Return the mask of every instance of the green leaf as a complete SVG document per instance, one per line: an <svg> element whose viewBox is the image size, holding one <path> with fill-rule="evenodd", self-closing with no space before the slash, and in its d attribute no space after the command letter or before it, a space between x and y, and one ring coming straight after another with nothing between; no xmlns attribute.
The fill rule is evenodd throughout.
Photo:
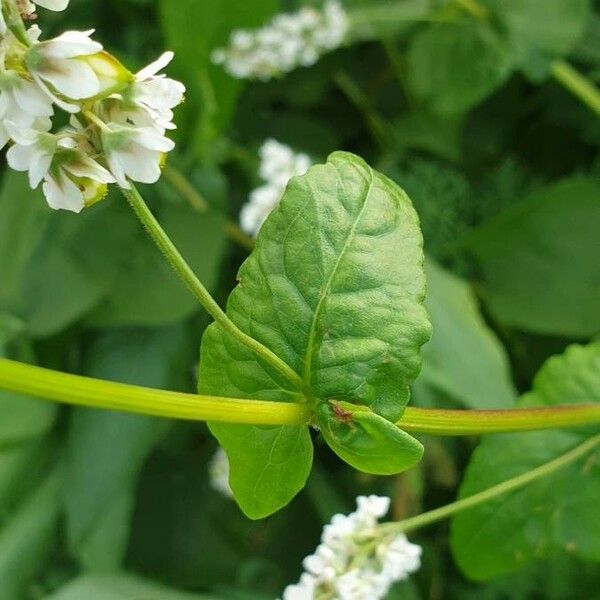
<svg viewBox="0 0 600 600"><path fill-rule="evenodd" d="M453 554L459 566L471 579L484 580L513 571L535 559L567 553L588 560L600 561L600 521L598 517L598 499L600 495L600 449L583 459L508 495L503 495L456 516L452 521L451 536ZM466 497L546 463L581 443L591 433L589 429L551 431L490 436L481 443L473 455L460 490L460 497ZM520 400L519 405L525 407L600 402L600 342L586 346L570 346L563 355L551 358L535 378L533 389Z"/></svg>
<svg viewBox="0 0 600 600"><path fill-rule="evenodd" d="M229 483L242 510L251 519L263 518L285 506L303 487L310 473L313 456L313 449L310 435L306 427L292 426L279 426L269 427L211 424L210 429L227 451L230 463L230 476Z"/></svg>
<svg viewBox="0 0 600 600"><path fill-rule="evenodd" d="M566 55L576 44L582 35L587 21L590 16L590 0L508 0L482 0L482 5L486 6L506 36L508 45L515 56L515 62L529 74L537 73L541 67L543 73L547 74L552 60L559 56Z"/></svg>
<svg viewBox="0 0 600 600"><path fill-rule="evenodd" d="M134 575L124 574L116 574L114 575L85 575L69 583L50 596L46 596L44 600L130 600L134 599L153 600L218 600L215 596L189 593L173 589L141 578Z"/></svg>
<svg viewBox="0 0 600 600"><path fill-rule="evenodd" d="M408 83L415 96L434 112L444 115L455 115L465 112L487 97L505 81L510 73L509 54L506 47L492 29L483 24L475 23L439 23L424 29L413 36L410 42L407 59Z"/></svg>
<svg viewBox="0 0 600 600"><path fill-rule="evenodd" d="M430 258L426 262L428 292L425 304L431 319L433 332L432 339L423 347L423 368L418 383L429 386L469 408L500 408L512 406L516 399L516 392L512 381L508 358L503 346L483 319L474 294L468 284L444 269Z"/></svg>
<svg viewBox="0 0 600 600"><path fill-rule="evenodd" d="M318 406L316 413L322 435L336 454L353 467L367 473L379 475L392 475L408 469L420 461L423 454L423 445L408 434L380 416L370 412L347 410L354 405L337 402L329 403L325 402Z"/></svg>
<svg viewBox="0 0 600 600"><path fill-rule="evenodd" d="M169 421L148 417L88 409L75 409L73 413L67 444L66 477L64 483L69 541L72 551L91 570L107 570L119 567L126 549L134 490L139 472L148 454L170 427ZM95 377L158 388L176 388L181 386L189 346L184 326L177 326L168 329L148 330L122 330L100 336L92 346L86 358L85 374Z"/></svg>
<svg viewBox="0 0 600 600"><path fill-rule="evenodd" d="M264 344L290 365L302 378L314 398L339 400L364 405L391 421L399 419L409 398L409 386L421 367L420 348L430 335L429 323L423 306L424 282L422 243L417 217L407 196L391 181L370 168L364 161L348 153L333 153L326 164L311 168L305 176L292 179L278 208L271 215L260 232L255 250L239 271L239 285L231 294L227 308L228 316L244 331ZM231 466L231 486L243 510L252 517L264 516L288 502L304 485L313 455L307 429L290 427L264 428L211 424L213 431L228 453ZM226 335L217 323L208 327L202 342L199 391L203 394L299 402L299 393L254 354ZM271 460L274 450L293 447L300 449L294 456L286 457L284 466ZM270 481L270 485L257 488L256 481Z"/></svg>
<svg viewBox="0 0 600 600"><path fill-rule="evenodd" d="M474 233L468 243L480 266L483 278L482 293L488 307L495 317L505 325L536 333L581 337L593 335L600 330L600 289L597 284L600 279L600 237L597 232L600 221L600 185L592 179L571 177L536 191L512 209L506 211Z"/></svg>
<svg viewBox="0 0 600 600"><path fill-rule="evenodd" d="M43 568L58 522L60 502L60 488L61 480L58 473L52 473L21 505L18 512L12 518L0 531L0 599L5 600L22 600L26 588L30 586L33 578Z"/></svg>

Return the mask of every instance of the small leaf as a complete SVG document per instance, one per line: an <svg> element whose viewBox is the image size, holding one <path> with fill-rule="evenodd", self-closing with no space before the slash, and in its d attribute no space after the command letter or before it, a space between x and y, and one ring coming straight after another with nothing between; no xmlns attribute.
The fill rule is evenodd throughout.
<svg viewBox="0 0 600 600"><path fill-rule="evenodd" d="M423 445L408 434L380 416L368 411L353 411L350 404L334 402L323 402L318 408L316 413L321 432L329 445L339 457L355 468L367 473L378 475L389 475L398 473L412 467L421 460L423 453Z"/></svg>
<svg viewBox="0 0 600 600"><path fill-rule="evenodd" d="M474 23L439 23L426 28L412 37L408 52L408 82L414 95L434 112L443 115L456 115L465 112L487 97L505 81L510 73L509 53L506 46L493 30L484 24Z"/></svg>
<svg viewBox="0 0 600 600"><path fill-rule="evenodd" d="M305 176L292 179L280 204L263 225L254 252L239 270L239 284L229 298L227 313L237 326L276 353L299 375L310 392L308 401L335 399L365 406L392 422L400 417L409 398L409 387L421 366L420 348L429 338L430 326L423 304L425 288L422 242L417 216L405 192L354 155L340 152L330 155L327 164L312 167ZM230 458L232 487L243 510L250 515L265 515L283 506L304 486L313 454L307 429L298 427L256 428L227 425L210 426ZM261 359L229 337L218 324L211 324L202 340L199 392L216 395L295 402L302 400L301 394ZM279 449L297 447L295 457L284 457ZM381 435L383 429L367 419L364 426ZM281 460L271 461L274 452L281 455ZM270 486L256 487L258 479Z"/></svg>
<svg viewBox="0 0 600 600"><path fill-rule="evenodd" d="M600 296L597 283L600 279L600 237L597 232L600 221L600 184L590 178L577 177L563 180L540 189L475 232L468 242L468 247L475 255L483 274L482 295L493 315L505 325L536 333L583 337L594 335L600 330Z"/></svg>
<svg viewBox="0 0 600 600"><path fill-rule="evenodd" d="M477 580L486 580L518 569L536 559L568 553L586 560L600 561L600 520L598 516L598 499L600 495L600 450L596 449L583 459L507 495L502 495L456 516L452 521L451 544L455 560L466 575ZM579 444L598 430L597 426L590 428L495 435L485 438L473 455L460 490L460 497L467 497L551 461ZM570 346L563 355L549 359L535 378L533 391L523 396L518 405L524 407L579 403L600 402L600 342L586 346Z"/></svg>

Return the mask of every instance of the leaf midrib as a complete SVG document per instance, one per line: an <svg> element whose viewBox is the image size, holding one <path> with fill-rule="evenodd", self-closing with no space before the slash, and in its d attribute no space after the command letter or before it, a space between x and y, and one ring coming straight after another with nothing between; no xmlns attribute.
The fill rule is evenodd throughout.
<svg viewBox="0 0 600 600"><path fill-rule="evenodd" d="M352 226L336 261L321 292L320 297L314 312L307 342L302 378L306 386L310 388L311 380L311 370L314 353L317 324L324 306L325 301L328 296L334 278L345 254L356 233L357 226L366 208L372 189L374 181L373 171L369 167L370 182L364 200L363 204ZM336 168L337 177L343 188L344 185L339 173Z"/></svg>

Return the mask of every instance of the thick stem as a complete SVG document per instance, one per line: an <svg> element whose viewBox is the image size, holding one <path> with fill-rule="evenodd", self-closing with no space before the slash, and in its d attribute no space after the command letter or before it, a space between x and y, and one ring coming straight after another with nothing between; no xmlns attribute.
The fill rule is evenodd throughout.
<svg viewBox="0 0 600 600"><path fill-rule="evenodd" d="M310 420L311 410L307 403L285 403L235 399L191 394L146 388L63 373L0 358L0 389L11 391L76 406L81 406L184 420L273 425L287 424L294 425L306 424Z"/></svg>
<svg viewBox="0 0 600 600"><path fill-rule="evenodd" d="M256 340L245 333L236 326L219 306L197 277L153 215L135 186L131 184L131 189L120 188L122 192L149 235L158 247L171 266L204 308L229 335L245 346L268 363L299 391L304 391L305 387L299 375L272 351Z"/></svg>
<svg viewBox="0 0 600 600"><path fill-rule="evenodd" d="M588 79L581 74L565 61L561 60L556 60L551 67L551 73L553 78L580 100L594 112L600 116L600 90Z"/></svg>
<svg viewBox="0 0 600 600"><path fill-rule="evenodd" d="M600 424L600 404L595 403L534 408L489 410L465 410L425 409L408 407L397 425L404 430L409 432L448 436L483 435L483 434L517 432L574 427L593 424Z"/></svg>
<svg viewBox="0 0 600 600"><path fill-rule="evenodd" d="M596 448L600 445L600 435L596 435L563 455L541 466L490 488L481 492L439 508L396 523L388 523L381 525L378 529L384 533L400 533L426 526L488 501L496 497L525 486L538 479L545 477L566 466L578 460Z"/></svg>
<svg viewBox="0 0 600 600"><path fill-rule="evenodd" d="M0 358L0 389L73 405L84 406L185 420L278 425L307 425L311 418L311 408L305 403L289 403L204 396L133 386L58 372L31 365ZM535 409L511 409L495 411L446 410L407 408L398 426L407 431L435 435L471 435L582 426L600 423L600 404L587 404Z"/></svg>

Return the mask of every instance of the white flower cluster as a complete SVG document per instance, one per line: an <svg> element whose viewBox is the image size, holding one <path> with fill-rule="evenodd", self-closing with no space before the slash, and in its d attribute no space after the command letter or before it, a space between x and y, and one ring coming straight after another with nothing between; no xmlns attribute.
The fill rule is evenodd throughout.
<svg viewBox="0 0 600 600"><path fill-rule="evenodd" d="M227 72L235 78L268 80L301 66L310 66L316 63L322 55L341 46L345 40L349 27L349 19L338 0L327 0L322 10L305 6L295 13L277 15L268 24L257 30L235 30L230 38L228 47L215 50L212 55L212 59L215 64L223 65Z"/></svg>
<svg viewBox="0 0 600 600"><path fill-rule="evenodd" d="M174 143L164 135L167 129L173 129L173 108L182 101L185 89L182 84L157 73L173 59L173 53L167 53L137 74L133 74L91 38L93 31L68 31L53 39L40 41L41 31L35 24L26 30L22 21L15 25L14 14L28 21L35 18L35 5L29 0L3 0L4 13L0 21L0 148L11 142L6 159L13 169L28 172L32 190L43 182L43 191L51 208L78 212L102 198L111 182L126 188L130 187L129 180L153 184L159 177L164 153L173 149ZM52 131L55 106L71 114L69 125ZM69 0L36 0L36 4L55 10L65 9ZM10 13L13 21L3 18Z"/></svg>
<svg viewBox="0 0 600 600"><path fill-rule="evenodd" d="M290 179L294 176L305 174L313 162L308 155L301 153L295 153L291 148L272 139L267 139L261 147L259 152L261 161L259 175L266 183L251 192L249 200L243 207L240 214L240 224L243 230L251 235L256 236L262 225L270 213L278 204Z"/></svg>
<svg viewBox="0 0 600 600"><path fill-rule="evenodd" d="M229 476L230 470L228 458L225 450L221 447L219 447L211 459L209 466L209 474L211 486L217 491L229 498L233 498L233 493L229 484Z"/></svg>
<svg viewBox="0 0 600 600"><path fill-rule="evenodd" d="M405 579L420 568L421 547L409 542L404 534L388 536L383 535L377 530L378 520L389 511L390 498L374 496L357 498L357 510L349 515L337 514L324 529L321 543L313 554L304 559L304 571L298 584L288 586L283 593L283 600L378 600L385 597L394 583Z"/></svg>

